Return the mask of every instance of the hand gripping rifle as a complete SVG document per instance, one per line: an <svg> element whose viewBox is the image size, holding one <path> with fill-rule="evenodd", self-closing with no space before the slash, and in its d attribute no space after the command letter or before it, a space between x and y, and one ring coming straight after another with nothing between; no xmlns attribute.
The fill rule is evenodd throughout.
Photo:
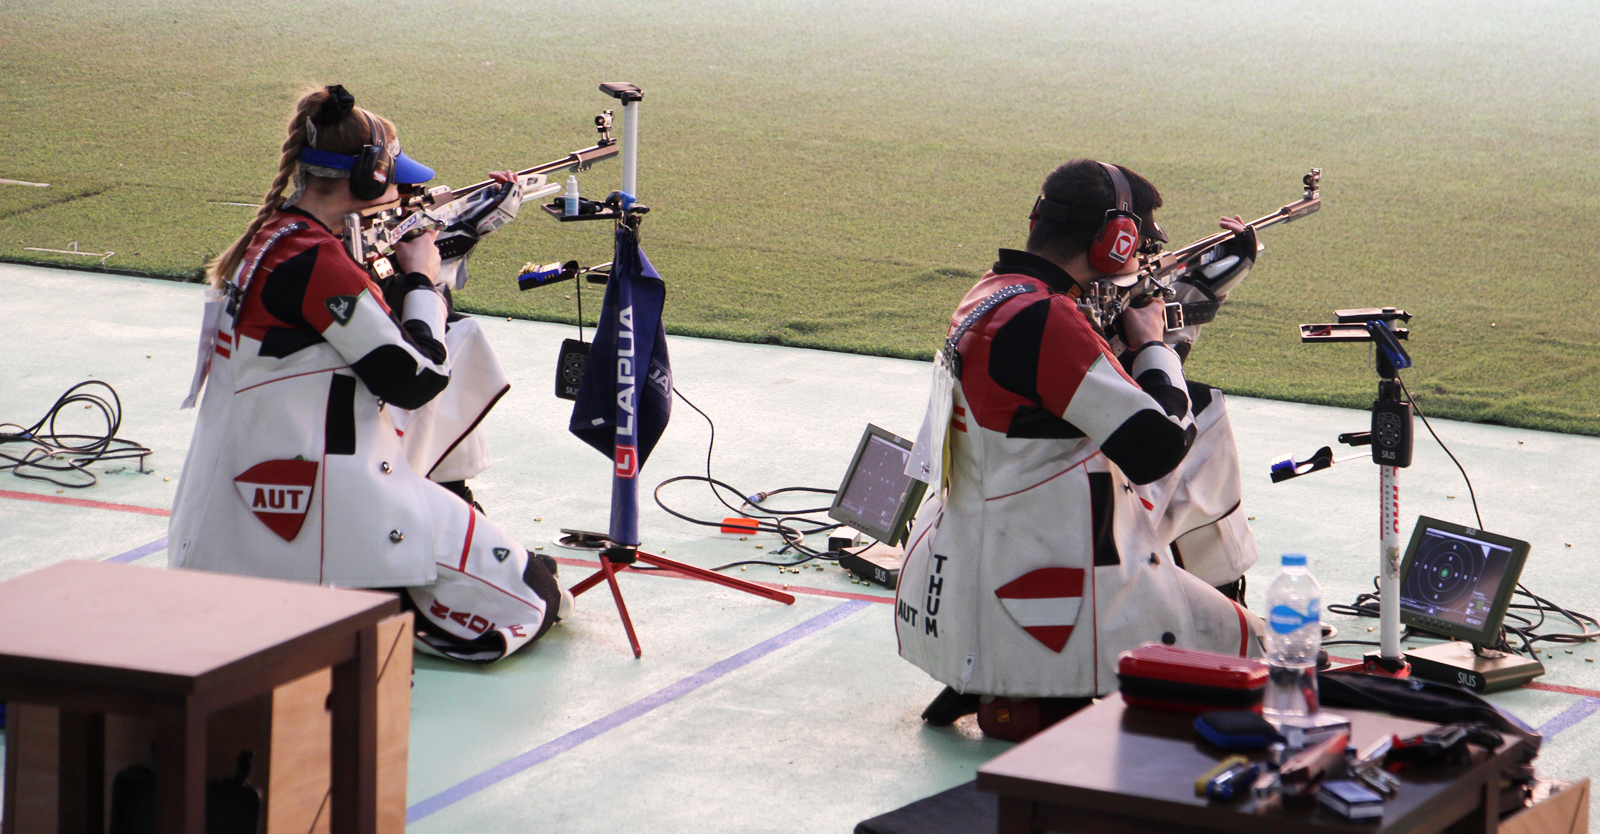
<svg viewBox="0 0 1600 834"><path fill-rule="evenodd" d="M609 135L613 124L613 112L607 109L594 119L599 138L596 144L546 163L454 190L442 185L427 189L417 186L403 191L399 201L373 206L346 216L344 239L348 253L359 263L364 264L379 282L396 272L390 259L395 243L431 229L447 230L437 242L447 271L457 273L453 284L458 290L465 280L464 259L480 238L515 218L522 201L538 200L562 191L562 184L549 182L549 176L566 171L583 172L598 162L618 155L618 141Z"/></svg>
<svg viewBox="0 0 1600 834"><path fill-rule="evenodd" d="M1141 254L1137 281L1129 287L1117 287L1108 280L1093 281L1079 306L1094 325L1105 331L1125 309L1144 298L1158 299L1166 303L1167 331L1180 330L1188 324L1202 324L1211 321L1224 295L1247 274L1248 265L1241 271L1237 269L1239 259L1229 262L1221 253L1224 246L1241 238L1241 233L1223 231L1200 239L1177 250ZM1312 168L1302 179L1303 193L1301 198L1247 224L1245 228L1252 239L1255 231L1304 217L1319 210L1321 168ZM1179 281L1192 286L1198 291L1192 295L1203 300L1177 299Z"/></svg>

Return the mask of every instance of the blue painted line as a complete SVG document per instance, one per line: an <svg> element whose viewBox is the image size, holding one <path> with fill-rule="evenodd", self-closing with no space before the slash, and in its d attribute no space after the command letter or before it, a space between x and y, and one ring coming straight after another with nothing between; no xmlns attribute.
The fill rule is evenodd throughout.
<svg viewBox="0 0 1600 834"><path fill-rule="evenodd" d="M1546 740L1580 723L1600 710L1600 698L1594 697L1586 697L1570 706L1559 714L1543 724L1537 730Z"/></svg>
<svg viewBox="0 0 1600 834"><path fill-rule="evenodd" d="M765 656L805 638L870 605L862 601L850 601L831 609L780 634L725 659L618 710L419 802L407 809L407 824L413 824L494 785L693 692L702 687Z"/></svg>
<svg viewBox="0 0 1600 834"><path fill-rule="evenodd" d="M125 564L156 552L166 550L168 545L168 538L164 536L157 540L103 560L107 562Z"/></svg>

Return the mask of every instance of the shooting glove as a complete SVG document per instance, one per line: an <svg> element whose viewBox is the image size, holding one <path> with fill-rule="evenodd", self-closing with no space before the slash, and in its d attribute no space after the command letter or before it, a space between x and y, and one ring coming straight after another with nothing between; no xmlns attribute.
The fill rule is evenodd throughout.
<svg viewBox="0 0 1600 834"><path fill-rule="evenodd" d="M440 285L460 290L467 280L466 261L471 251L482 236L499 228L517 217L522 199L522 189L514 178L464 197L456 219L439 232L436 240L441 256Z"/></svg>
<svg viewBox="0 0 1600 834"><path fill-rule="evenodd" d="M1213 320L1219 307L1231 291L1247 277L1254 264L1259 248L1255 230L1247 227L1244 232L1202 253L1190 262L1190 269L1172 285L1176 292L1175 301L1184 306L1185 327L1166 333L1165 340L1185 359L1198 335L1199 327Z"/></svg>

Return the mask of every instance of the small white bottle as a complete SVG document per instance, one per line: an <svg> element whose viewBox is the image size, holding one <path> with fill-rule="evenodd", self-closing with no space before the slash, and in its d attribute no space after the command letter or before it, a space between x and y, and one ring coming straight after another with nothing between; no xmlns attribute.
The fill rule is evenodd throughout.
<svg viewBox="0 0 1600 834"><path fill-rule="evenodd" d="M563 197L564 215L570 217L576 217L579 213L580 196L578 182L575 176L569 175L567 180L565 193Z"/></svg>
<svg viewBox="0 0 1600 834"><path fill-rule="evenodd" d="M1265 638L1266 659L1269 664L1269 681L1263 705L1263 716L1274 721L1291 721L1315 715L1318 710L1316 671L1321 638L1320 609L1321 587L1306 568L1306 555L1295 553L1282 554L1282 570L1266 590L1267 626Z"/></svg>

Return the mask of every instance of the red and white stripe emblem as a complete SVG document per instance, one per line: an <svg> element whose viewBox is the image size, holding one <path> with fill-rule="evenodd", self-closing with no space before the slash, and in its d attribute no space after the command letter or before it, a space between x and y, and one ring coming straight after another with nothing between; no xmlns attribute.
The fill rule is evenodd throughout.
<svg viewBox="0 0 1600 834"><path fill-rule="evenodd" d="M962 432L967 432L968 428L965 421L966 413L966 409L961 406L957 405L953 407L953 414L950 425L954 430Z"/></svg>
<svg viewBox="0 0 1600 834"><path fill-rule="evenodd" d="M1061 652L1069 639L1080 613L1085 576L1084 569L1064 568L1042 568L1027 573L998 588L994 593L1010 617L1025 631L1054 652Z"/></svg>

